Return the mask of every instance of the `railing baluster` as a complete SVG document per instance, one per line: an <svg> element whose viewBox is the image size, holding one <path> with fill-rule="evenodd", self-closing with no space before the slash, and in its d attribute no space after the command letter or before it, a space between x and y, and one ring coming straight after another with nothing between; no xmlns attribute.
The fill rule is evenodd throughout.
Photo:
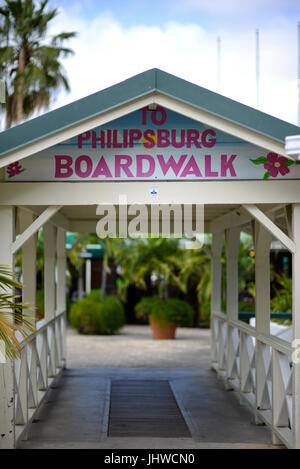
<svg viewBox="0 0 300 469"><path fill-rule="evenodd" d="M62 321L58 320L56 321L55 322L55 327L56 347L56 351L57 349L56 356L56 366L57 368L61 368L62 366L62 351L61 332L61 322Z"/></svg>
<svg viewBox="0 0 300 469"><path fill-rule="evenodd" d="M47 329L44 329L41 333L41 342L40 363L40 376L41 378L39 382L39 390L43 390L47 389L48 385L48 344Z"/></svg>
<svg viewBox="0 0 300 469"><path fill-rule="evenodd" d="M64 366L65 360L64 343L65 345L65 314L62 313L47 323L41 323L40 327L30 343L24 342L21 354L21 358L14 360L15 400L11 405L15 405L14 419L15 439L15 445L20 439L26 439L31 421L51 384L53 384Z"/></svg>
<svg viewBox="0 0 300 469"><path fill-rule="evenodd" d="M37 373L37 358L36 343L36 339L34 338L29 346L31 351L31 355L29 358L29 371L28 382L29 380L28 386L29 388L28 393L29 391L28 400L28 408L33 409L37 407L38 399Z"/></svg>
<svg viewBox="0 0 300 469"><path fill-rule="evenodd" d="M56 357L55 330L54 325L53 323L49 326L48 331L49 333L48 337L49 349L49 359L48 376L50 377L54 377L56 373Z"/></svg>
<svg viewBox="0 0 300 469"><path fill-rule="evenodd" d="M241 332L241 336L240 340L241 344L240 354L241 382L241 393L248 393L253 392L253 383L251 369L252 361L251 350L249 346L249 337L247 333Z"/></svg>
<svg viewBox="0 0 300 469"><path fill-rule="evenodd" d="M256 357L256 390L257 408L263 410L268 410L272 408L272 404L271 403L272 397L270 393L270 389L268 384L269 372L271 364L271 351L269 347L257 340Z"/></svg>
<svg viewBox="0 0 300 469"><path fill-rule="evenodd" d="M218 319L213 316L212 315L211 322L211 360L212 364L213 364L217 363L218 359Z"/></svg>
<svg viewBox="0 0 300 469"><path fill-rule="evenodd" d="M227 389L229 380L231 388L236 390L240 393L241 403L247 403L252 407L256 420L265 423L270 426L273 434L272 440L274 444L284 444L289 447L293 447L292 383L293 371L291 360L292 347L289 343L275 336L260 334L252 327L240 321L227 319L222 313L213 313L212 318L214 341L212 345L217 353L211 355L217 357L213 367L223 379ZM230 329L226 336L226 327ZM224 374L224 366L228 373ZM227 344L224 337L228 338Z"/></svg>
<svg viewBox="0 0 300 469"><path fill-rule="evenodd" d="M62 347L62 353L63 367L65 367L66 360L67 356L66 334L66 325L67 327L66 320L66 313L62 314L64 315L61 315L61 329Z"/></svg>
<svg viewBox="0 0 300 469"><path fill-rule="evenodd" d="M17 402L15 419L15 423L21 425L25 425L28 420L28 407L27 376L28 369L27 362L27 346L24 346L21 353L19 372L19 376L16 376L17 394Z"/></svg>

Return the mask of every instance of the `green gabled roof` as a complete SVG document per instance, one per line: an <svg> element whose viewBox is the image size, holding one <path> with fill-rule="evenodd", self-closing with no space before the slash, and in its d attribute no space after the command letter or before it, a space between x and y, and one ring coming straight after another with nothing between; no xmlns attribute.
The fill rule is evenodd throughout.
<svg viewBox="0 0 300 469"><path fill-rule="evenodd" d="M180 101L188 104L256 132L260 134L283 143L286 136L300 134L300 128L252 108L162 71L157 69L152 69L110 87L55 110L47 113L0 133L0 155L16 150L47 136L52 135L77 123L83 122L92 117L129 102L135 99L156 91Z"/></svg>

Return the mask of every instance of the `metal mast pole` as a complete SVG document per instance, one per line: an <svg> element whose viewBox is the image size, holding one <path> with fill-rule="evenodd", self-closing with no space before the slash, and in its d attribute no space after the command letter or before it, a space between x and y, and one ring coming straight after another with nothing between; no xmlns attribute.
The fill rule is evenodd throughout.
<svg viewBox="0 0 300 469"><path fill-rule="evenodd" d="M219 35L217 38L217 74L218 90L220 93L221 89L221 39Z"/></svg>
<svg viewBox="0 0 300 469"><path fill-rule="evenodd" d="M298 125L300 125L300 21L298 21Z"/></svg>
<svg viewBox="0 0 300 469"><path fill-rule="evenodd" d="M256 32L256 107L259 108L259 30L257 27Z"/></svg>

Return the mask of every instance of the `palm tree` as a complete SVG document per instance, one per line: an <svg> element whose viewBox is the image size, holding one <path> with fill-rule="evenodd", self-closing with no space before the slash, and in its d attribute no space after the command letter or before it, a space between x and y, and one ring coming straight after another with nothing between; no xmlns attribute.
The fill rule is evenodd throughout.
<svg viewBox="0 0 300 469"><path fill-rule="evenodd" d="M36 6L33 0L4 0L4 6L0 8L0 39L2 44L0 48L0 77L4 79L6 84L6 129L10 128L13 123L18 123L29 116L34 112L49 107L51 97L59 88L63 87L68 91L69 85L60 61L60 57L66 57L74 52L70 49L63 46L64 41L76 36L74 32L63 32L47 40L46 36L49 23L57 14L57 9L46 9L49 0L42 0L40 5Z"/></svg>
<svg viewBox="0 0 300 469"><path fill-rule="evenodd" d="M24 309L30 309L30 305L20 302L16 302L17 296L11 293L11 290L15 288L20 288L23 286L14 279L14 274L9 271L8 266L0 265L0 342L3 341L5 348L5 354L7 358L17 358L21 351L21 345L14 332L20 332L23 338L28 339L30 333L35 332L35 328L32 322L32 318L24 314ZM0 353L4 352L0 348Z"/></svg>
<svg viewBox="0 0 300 469"><path fill-rule="evenodd" d="M109 264L112 260L115 266L121 263L121 259L122 260L126 251L126 243L123 238L110 238L108 237L101 240L103 244L104 248L104 255L102 264L101 285L100 293L102 301L106 297L107 281L107 274L111 272Z"/></svg>
<svg viewBox="0 0 300 469"><path fill-rule="evenodd" d="M201 324L208 324L210 315L211 286L211 240L209 236L206 240L206 244L202 249L192 250L185 250L183 265L181 272L181 280L184 286L184 290L187 291L190 285L195 286L199 305L199 316ZM252 295L254 288L254 271L255 259L249 256L249 252L253 249L253 240L250 238L240 243L239 252L239 291L244 290L248 290ZM222 268L222 304L225 308L226 290L226 270ZM222 256L221 260L222 265L226 265L226 254L225 243L223 243ZM239 306L241 311L249 308L253 310L253 305L240 302Z"/></svg>
<svg viewBox="0 0 300 469"><path fill-rule="evenodd" d="M123 251L123 256L120 261L122 273L123 281L120 294L126 299L126 292L129 286L133 284L137 287L146 290L147 288L147 279L151 279L156 285L160 299L168 298L168 287L172 285L182 289L183 285L179 278L179 273L182 266L182 250L179 249L179 244L177 239L156 238L147 238L133 241L131 245L128 249Z"/></svg>

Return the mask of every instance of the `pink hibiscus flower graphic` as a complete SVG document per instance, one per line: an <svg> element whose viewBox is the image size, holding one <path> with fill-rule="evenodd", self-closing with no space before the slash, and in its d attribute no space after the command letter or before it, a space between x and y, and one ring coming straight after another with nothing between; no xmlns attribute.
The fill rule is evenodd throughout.
<svg viewBox="0 0 300 469"><path fill-rule="evenodd" d="M9 178L13 177L19 174L24 171L25 171L25 168L22 168L22 165L21 165L18 160L17 162L11 163L7 168L7 173Z"/></svg>
<svg viewBox="0 0 300 469"><path fill-rule="evenodd" d="M286 157L280 156L278 154L270 152L267 156L268 163L264 163L264 168L268 171L271 177L277 177L278 173L279 173L283 176L289 173L290 171L288 167L286 166L286 162L289 161Z"/></svg>
<svg viewBox="0 0 300 469"><path fill-rule="evenodd" d="M266 171L264 175L264 179L268 179L269 177L276 178L279 174L284 176L290 172L289 166L293 165L295 162L287 158L272 152L269 152L266 157L262 156L255 159L250 159L250 161L256 165L260 165L263 164Z"/></svg>

